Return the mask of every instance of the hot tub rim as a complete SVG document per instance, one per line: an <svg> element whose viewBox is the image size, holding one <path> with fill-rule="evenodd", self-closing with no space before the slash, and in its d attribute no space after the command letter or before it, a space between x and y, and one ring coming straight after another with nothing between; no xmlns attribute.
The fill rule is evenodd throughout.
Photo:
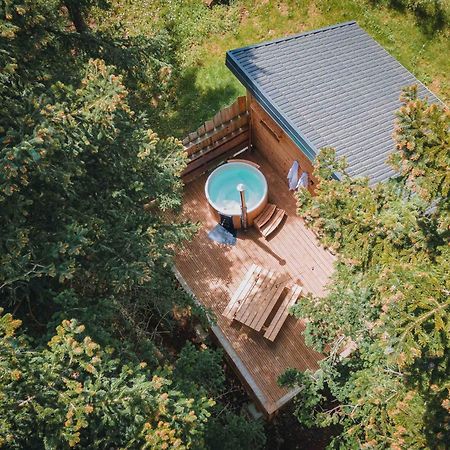
<svg viewBox="0 0 450 450"><path fill-rule="evenodd" d="M217 213L228 216L236 216L240 214L236 213L225 212L218 208L215 202L212 201L209 195L208 189L210 181L214 174L216 172L222 169L231 165L237 166L242 165L246 166L258 174L262 178L264 186L264 190L260 200L255 206L250 209L247 209L247 214L251 213L261 207L262 204L267 201L268 191L268 184L266 178L262 172L252 164L240 161L236 162L229 161L217 167L209 174L205 184L205 195L209 204Z"/></svg>

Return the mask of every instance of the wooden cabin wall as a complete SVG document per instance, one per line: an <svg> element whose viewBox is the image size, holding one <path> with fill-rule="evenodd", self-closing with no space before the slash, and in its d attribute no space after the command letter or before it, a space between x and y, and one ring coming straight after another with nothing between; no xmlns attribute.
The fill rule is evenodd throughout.
<svg viewBox="0 0 450 450"><path fill-rule="evenodd" d="M286 177L289 170L295 160L298 161L301 169L300 173L305 170L309 173L310 179L313 183L308 187L312 193L317 182L312 175L313 171L313 166L311 162L301 150L261 106L251 94L247 93L248 108L250 113L251 141L252 145L265 156L272 166L282 177Z"/></svg>

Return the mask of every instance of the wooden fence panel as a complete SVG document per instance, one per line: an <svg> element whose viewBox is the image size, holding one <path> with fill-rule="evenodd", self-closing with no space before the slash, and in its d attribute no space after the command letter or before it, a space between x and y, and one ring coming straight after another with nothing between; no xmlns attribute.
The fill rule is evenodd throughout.
<svg viewBox="0 0 450 450"><path fill-rule="evenodd" d="M205 134L194 141L185 149L188 154L188 156L192 156L196 153L199 152L209 146L238 130L241 128L248 126L248 120L247 116L242 115L234 119L232 123L230 120L227 125L214 129L210 132Z"/></svg>
<svg viewBox="0 0 450 450"><path fill-rule="evenodd" d="M220 110L212 119L207 121L196 130L184 138L182 142L188 155L189 162L183 174L184 178L193 172L199 173L205 165L205 171L214 160L219 158L228 153L234 149L237 151L243 149L248 145L249 127L249 118L246 97L242 96L237 99L233 104Z"/></svg>

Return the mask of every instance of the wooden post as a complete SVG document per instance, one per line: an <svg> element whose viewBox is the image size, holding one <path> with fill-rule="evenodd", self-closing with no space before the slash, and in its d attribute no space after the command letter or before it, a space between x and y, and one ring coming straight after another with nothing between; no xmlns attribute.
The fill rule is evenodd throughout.
<svg viewBox="0 0 450 450"><path fill-rule="evenodd" d="M237 186L237 190L238 190L240 194L241 206L241 223L243 230L247 229L247 210L245 196L245 187L242 183Z"/></svg>

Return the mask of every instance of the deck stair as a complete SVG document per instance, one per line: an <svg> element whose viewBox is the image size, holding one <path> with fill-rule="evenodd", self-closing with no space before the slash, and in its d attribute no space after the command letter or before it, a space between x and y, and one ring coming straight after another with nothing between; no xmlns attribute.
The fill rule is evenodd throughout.
<svg viewBox="0 0 450 450"><path fill-rule="evenodd" d="M265 208L261 214L256 218L253 225L257 228L264 238L267 238L270 234L276 230L282 221L286 213L283 209L279 208L275 205L269 203Z"/></svg>

